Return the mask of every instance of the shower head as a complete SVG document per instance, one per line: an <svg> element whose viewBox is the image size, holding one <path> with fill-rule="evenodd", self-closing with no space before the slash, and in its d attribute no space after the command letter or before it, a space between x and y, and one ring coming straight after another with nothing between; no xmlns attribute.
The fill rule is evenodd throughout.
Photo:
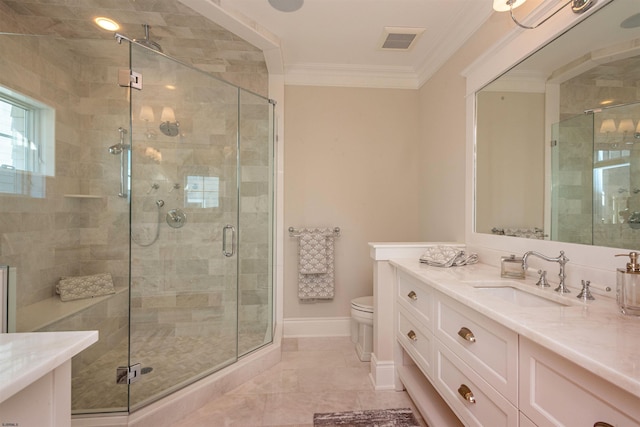
<svg viewBox="0 0 640 427"><path fill-rule="evenodd" d="M163 50L159 43L156 42L150 39L149 35L151 27L147 24L142 24L142 25L144 29L145 35L144 39L133 39L133 41L138 43L153 50L163 53Z"/></svg>

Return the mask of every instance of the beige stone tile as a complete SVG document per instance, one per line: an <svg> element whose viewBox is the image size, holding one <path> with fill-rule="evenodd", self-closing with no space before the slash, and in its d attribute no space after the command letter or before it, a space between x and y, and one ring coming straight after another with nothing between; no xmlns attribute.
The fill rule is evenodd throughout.
<svg viewBox="0 0 640 427"><path fill-rule="evenodd" d="M350 337L321 337L319 338L298 338L298 349L300 352L309 351L325 351L329 350L334 351L348 351L354 348L354 344L351 342Z"/></svg>
<svg viewBox="0 0 640 427"><path fill-rule="evenodd" d="M181 421L180 425L197 426L205 426L256 427L262 425L262 418L265 411L265 404L267 399L267 395L250 395L242 396L228 394L201 408L191 416Z"/></svg>
<svg viewBox="0 0 640 427"><path fill-rule="evenodd" d="M296 338L284 338L281 343L281 347L283 352L293 352L298 351L298 339Z"/></svg>
<svg viewBox="0 0 640 427"><path fill-rule="evenodd" d="M254 378L235 389L230 393L235 394L262 394L289 393L300 392L299 381L299 370L284 369L281 363Z"/></svg>
<svg viewBox="0 0 640 427"><path fill-rule="evenodd" d="M346 367L346 362L342 353L333 351L300 351L296 352L282 352L282 361L288 369L313 369L319 367Z"/></svg>
<svg viewBox="0 0 640 427"><path fill-rule="evenodd" d="M368 377L368 370L362 367L318 367L314 369L309 369L299 370L300 389L304 392L327 391L372 391L373 387Z"/></svg>
<svg viewBox="0 0 640 427"><path fill-rule="evenodd" d="M318 393L290 393L269 395L266 403L264 416L262 422L264 426L283 426L299 424L312 424L314 412L315 413L355 410L360 409L356 392L322 392Z"/></svg>

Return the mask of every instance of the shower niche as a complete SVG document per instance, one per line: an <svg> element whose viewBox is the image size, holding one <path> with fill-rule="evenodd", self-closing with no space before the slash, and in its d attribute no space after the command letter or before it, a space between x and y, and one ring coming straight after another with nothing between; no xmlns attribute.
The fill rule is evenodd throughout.
<svg viewBox="0 0 640 427"><path fill-rule="evenodd" d="M239 88L134 41L60 39L52 37L3 34L0 49L5 60L0 85L51 107L55 126L51 173L20 170L3 161L2 172L23 183L39 182L40 195L0 192L0 207L4 220L0 224L0 265L8 266L8 332L80 330L99 330L100 341L73 359L72 408L75 414L132 412L233 363L240 357L273 341L273 104L266 98ZM107 277L102 295L78 292L83 297L65 301L55 291L62 277L89 289L97 276ZM120 85L122 70L132 70L142 78L142 88ZM39 144L36 136L29 143Z"/></svg>

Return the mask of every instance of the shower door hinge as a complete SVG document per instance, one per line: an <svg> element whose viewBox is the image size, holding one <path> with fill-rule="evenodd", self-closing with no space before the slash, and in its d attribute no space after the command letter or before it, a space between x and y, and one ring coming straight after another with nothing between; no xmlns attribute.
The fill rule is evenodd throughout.
<svg viewBox="0 0 640 427"><path fill-rule="evenodd" d="M116 381L117 384L130 384L135 382L139 380L142 374L141 364L139 363L126 367L127 366L117 368Z"/></svg>
<svg viewBox="0 0 640 427"><path fill-rule="evenodd" d="M553 147L557 146L558 142L557 140L551 140L550 145L552 147Z"/></svg>
<svg viewBox="0 0 640 427"><path fill-rule="evenodd" d="M129 69L120 69L118 76L118 85L122 87L130 87L135 89L142 90L142 74Z"/></svg>

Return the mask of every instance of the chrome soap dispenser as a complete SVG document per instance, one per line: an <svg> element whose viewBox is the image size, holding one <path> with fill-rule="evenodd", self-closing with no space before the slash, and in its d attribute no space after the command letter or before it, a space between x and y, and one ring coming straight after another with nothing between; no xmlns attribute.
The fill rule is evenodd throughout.
<svg viewBox="0 0 640 427"><path fill-rule="evenodd" d="M627 256L631 259L626 265L626 269L621 268L617 269L616 276L617 288L616 293L618 305L621 312L625 314L640 316L640 265L638 262L639 253L635 252L631 252L627 254L620 254L615 256Z"/></svg>

